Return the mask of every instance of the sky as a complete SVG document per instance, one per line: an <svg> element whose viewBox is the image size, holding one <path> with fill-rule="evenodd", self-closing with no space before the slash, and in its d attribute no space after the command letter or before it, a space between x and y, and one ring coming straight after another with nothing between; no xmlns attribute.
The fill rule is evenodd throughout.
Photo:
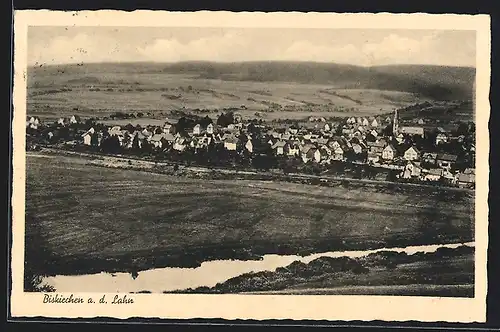
<svg viewBox="0 0 500 332"><path fill-rule="evenodd" d="M371 29L301 29L279 28L221 28L125 27L32 27L28 31L28 65L105 62L137 62L150 61L159 62L204 61L230 62L247 61L307 61L340 63L364 66L399 64L420 64L475 67L476 57L476 48L475 31L457 30L393 30Z"/></svg>

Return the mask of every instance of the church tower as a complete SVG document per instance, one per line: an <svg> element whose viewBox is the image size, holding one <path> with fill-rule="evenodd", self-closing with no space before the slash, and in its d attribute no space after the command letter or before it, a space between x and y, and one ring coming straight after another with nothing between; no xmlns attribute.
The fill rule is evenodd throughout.
<svg viewBox="0 0 500 332"><path fill-rule="evenodd" d="M398 114L397 109L394 110L393 127L393 135L395 138L398 134L399 128L398 118Z"/></svg>

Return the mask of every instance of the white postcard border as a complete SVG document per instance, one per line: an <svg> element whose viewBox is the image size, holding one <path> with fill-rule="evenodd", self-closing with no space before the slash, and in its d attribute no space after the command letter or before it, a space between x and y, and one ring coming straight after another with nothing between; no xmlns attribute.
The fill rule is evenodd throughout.
<svg viewBox="0 0 500 332"><path fill-rule="evenodd" d="M442 321L451 322L484 322L486 318L486 270L488 239L488 217L489 139L488 135L490 74L490 18L486 15L447 15L370 13L354 14L311 13L252 13L210 12L206 11L187 13L177 12L139 11L129 12L109 11L58 12L42 10L38 11L16 11L14 18L14 95L13 133L12 256L11 263L12 271L11 313L13 317L49 317L82 318L103 317L126 318L134 317L183 319L196 318L246 319L261 320L267 319L352 320L418 321L429 322ZM42 304L43 294L23 293L24 245L25 168L26 65L27 39L27 26L112 26L239 27L253 28L262 27L314 28L439 29L477 30L476 119L476 240L475 298L439 298L394 296L228 295L171 294L133 294L134 304L120 305L86 304ZM72 293L76 296L98 298L104 294Z"/></svg>

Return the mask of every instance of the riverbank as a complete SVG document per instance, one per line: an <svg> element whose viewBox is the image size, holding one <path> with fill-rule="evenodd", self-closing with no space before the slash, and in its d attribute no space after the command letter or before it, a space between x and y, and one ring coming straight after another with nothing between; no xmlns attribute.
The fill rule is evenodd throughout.
<svg viewBox="0 0 500 332"><path fill-rule="evenodd" d="M261 260L223 260L203 262L199 268L161 268L144 271L133 277L126 273L103 273L72 276L58 275L54 277L48 277L43 280L44 283L60 292L107 292L111 290L121 293L159 293L173 291L181 292L186 289L194 289L200 287L213 287L235 277L250 273L266 271L274 272L278 269L286 267L293 263L302 263L307 264L318 259L341 258L359 259L373 254L386 255L390 259L394 253L412 255L416 253L431 253L444 248L455 249L464 246L460 244L448 244L444 245L424 246L411 246L403 248L398 248L362 251L327 252L314 254L302 257L294 255L264 255ZM293 292L310 293L314 290L318 292L346 291L350 290L355 292L365 288L370 291L369 286L344 286L331 289L324 288L308 289L294 289ZM463 245L474 247L474 243L468 243ZM381 290L387 287L381 285Z"/></svg>
<svg viewBox="0 0 500 332"><path fill-rule="evenodd" d="M168 293L213 293L217 294L230 293L256 294L331 295L394 295L474 297L474 247L461 246L457 248L440 248L434 252L426 253L420 252L409 255L403 252L381 251L357 258L341 257L336 258L328 257L320 257L308 263L296 261L285 267L279 268L274 271L251 272L235 277L211 287L201 287Z"/></svg>

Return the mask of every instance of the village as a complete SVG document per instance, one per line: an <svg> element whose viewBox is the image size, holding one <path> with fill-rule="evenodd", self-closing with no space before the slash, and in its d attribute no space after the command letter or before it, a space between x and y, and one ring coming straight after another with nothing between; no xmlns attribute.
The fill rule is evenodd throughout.
<svg viewBox="0 0 500 332"><path fill-rule="evenodd" d="M473 123L462 123L451 130L446 130L441 127L424 127L421 119L408 125L401 123L397 110L385 117L348 117L340 121L329 122L322 118L309 118L307 124L270 125L256 119L244 120L234 112L222 113L215 122L211 118L185 114L178 121L166 119L163 126L134 126L130 124L123 126L107 126L93 119L83 120L75 114L69 118L61 118L52 123L44 123L37 117L27 117L27 149L36 149L41 146L52 146L114 154L129 154L147 158L151 157L203 166L240 167L262 170L277 169L290 173L343 174L354 166L361 170L355 177L402 182L408 182L474 188L475 178L475 129Z"/></svg>

